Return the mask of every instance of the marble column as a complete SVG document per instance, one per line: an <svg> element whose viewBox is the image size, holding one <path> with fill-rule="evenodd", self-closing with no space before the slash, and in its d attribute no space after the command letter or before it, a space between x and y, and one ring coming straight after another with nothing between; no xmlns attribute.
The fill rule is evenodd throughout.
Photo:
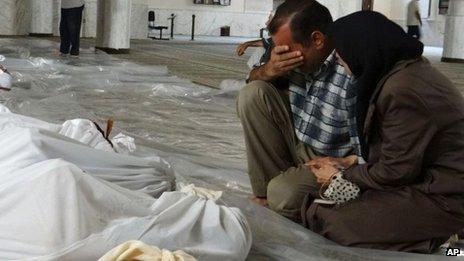
<svg viewBox="0 0 464 261"><path fill-rule="evenodd" d="M28 33L30 24L30 12L28 6L28 0L2 0L0 8L0 35L24 35Z"/></svg>
<svg viewBox="0 0 464 261"><path fill-rule="evenodd" d="M131 9L132 7L131 16L131 39L147 39L148 29L148 4L146 0L132 0L132 2Z"/></svg>
<svg viewBox="0 0 464 261"><path fill-rule="evenodd" d="M127 53L130 49L130 39L131 33L130 29L131 23L131 0L98 0L97 7L97 23L96 44L96 48L103 50L109 53Z"/></svg>
<svg viewBox="0 0 464 261"><path fill-rule="evenodd" d="M448 15L446 19L445 32L443 54L442 61L447 62L464 62L464 4L464 0L450 0Z"/></svg>
<svg viewBox="0 0 464 261"><path fill-rule="evenodd" d="M89 38L95 38L96 36L97 22L97 0L85 0L85 7L83 15L82 37Z"/></svg>
<svg viewBox="0 0 464 261"><path fill-rule="evenodd" d="M53 0L53 17L52 32L54 36L60 36L59 25L60 27L61 11L61 0Z"/></svg>
<svg viewBox="0 0 464 261"><path fill-rule="evenodd" d="M51 36L53 32L53 14L54 0L39 0L41 1L34 0L30 0L29 3L31 14L31 18L30 29L29 34L36 36Z"/></svg>

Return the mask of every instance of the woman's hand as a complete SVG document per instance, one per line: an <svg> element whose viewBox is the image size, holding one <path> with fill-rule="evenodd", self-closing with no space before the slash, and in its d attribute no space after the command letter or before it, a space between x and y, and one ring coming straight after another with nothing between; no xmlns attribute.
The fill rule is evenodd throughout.
<svg viewBox="0 0 464 261"><path fill-rule="evenodd" d="M344 158L335 158L329 157L317 158L310 161L305 164L316 168L319 168L325 165L330 165L335 167L339 169L339 168L346 169L358 163L358 158L356 155L352 155Z"/></svg>
<svg viewBox="0 0 464 261"><path fill-rule="evenodd" d="M344 158L335 158L329 157L317 158L306 163L305 165L309 167L311 171L315 174L318 183L324 183L329 181L332 176L339 172L339 168L346 169L353 165L357 164L358 157L356 155L352 155Z"/></svg>
<svg viewBox="0 0 464 261"><path fill-rule="evenodd" d="M326 164L319 167L312 166L306 165L309 166L309 167L316 177L318 183L323 184L327 182L331 179L333 175L337 174L339 171L339 169L331 165Z"/></svg>

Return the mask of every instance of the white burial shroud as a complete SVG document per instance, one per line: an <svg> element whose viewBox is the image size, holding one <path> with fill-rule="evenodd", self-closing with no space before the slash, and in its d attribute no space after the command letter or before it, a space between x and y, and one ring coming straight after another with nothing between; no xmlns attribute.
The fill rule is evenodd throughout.
<svg viewBox="0 0 464 261"><path fill-rule="evenodd" d="M59 134L62 127L19 115L6 112L0 114L0 201L0 260L96 260L116 246L129 240L137 240L169 250L182 250L200 260L245 260L251 246L251 233L246 219L238 209L221 206L210 200L180 192L165 192L157 199L149 195L157 195L171 187L171 179L162 171L166 168L160 159L144 159L95 149ZM150 182L156 185L150 187Z"/></svg>
<svg viewBox="0 0 464 261"><path fill-rule="evenodd" d="M168 164L160 158L155 156L148 158L143 158L115 153L111 147L90 121L86 120L75 120L67 121L62 125L51 124L40 120L12 113L0 113L0 149L0 172L12 171L44 160L60 158L76 165L81 169L95 177L108 181L129 189L143 192L157 197L165 191L171 190L174 182L174 175Z"/></svg>

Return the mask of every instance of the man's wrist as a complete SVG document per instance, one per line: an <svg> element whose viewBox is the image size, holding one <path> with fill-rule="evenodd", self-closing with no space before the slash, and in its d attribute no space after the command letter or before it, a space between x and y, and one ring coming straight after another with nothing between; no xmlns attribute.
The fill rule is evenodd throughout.
<svg viewBox="0 0 464 261"><path fill-rule="evenodd" d="M267 68L268 64L265 64L255 68L251 71L247 80L249 82L257 80L261 80L264 81L269 82L276 79L279 76L274 76L269 73Z"/></svg>
<svg viewBox="0 0 464 261"><path fill-rule="evenodd" d="M358 163L358 156L356 155L351 155L344 158L345 160L346 168L350 168L349 167Z"/></svg>
<svg viewBox="0 0 464 261"><path fill-rule="evenodd" d="M275 79L277 77L273 76L270 72L269 74L269 67L268 69L269 64L267 62L266 64L262 66L262 71L261 71L263 79L263 80L268 81Z"/></svg>

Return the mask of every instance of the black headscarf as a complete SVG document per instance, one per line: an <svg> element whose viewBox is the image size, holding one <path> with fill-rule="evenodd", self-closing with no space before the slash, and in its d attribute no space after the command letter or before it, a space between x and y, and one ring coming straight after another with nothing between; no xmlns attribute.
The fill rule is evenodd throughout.
<svg viewBox="0 0 464 261"><path fill-rule="evenodd" d="M351 91L355 91L357 95L357 101L356 105L353 109L356 116L358 133L361 142L362 156L367 159L368 149L363 135L365 119L370 99L379 81L390 71L391 71L397 62L420 57L423 52L423 44L417 40L407 35L401 27L393 22L383 15L379 13L371 11L360 11L336 20L331 27L328 34L337 52L343 60L347 63L355 77L356 83Z"/></svg>

